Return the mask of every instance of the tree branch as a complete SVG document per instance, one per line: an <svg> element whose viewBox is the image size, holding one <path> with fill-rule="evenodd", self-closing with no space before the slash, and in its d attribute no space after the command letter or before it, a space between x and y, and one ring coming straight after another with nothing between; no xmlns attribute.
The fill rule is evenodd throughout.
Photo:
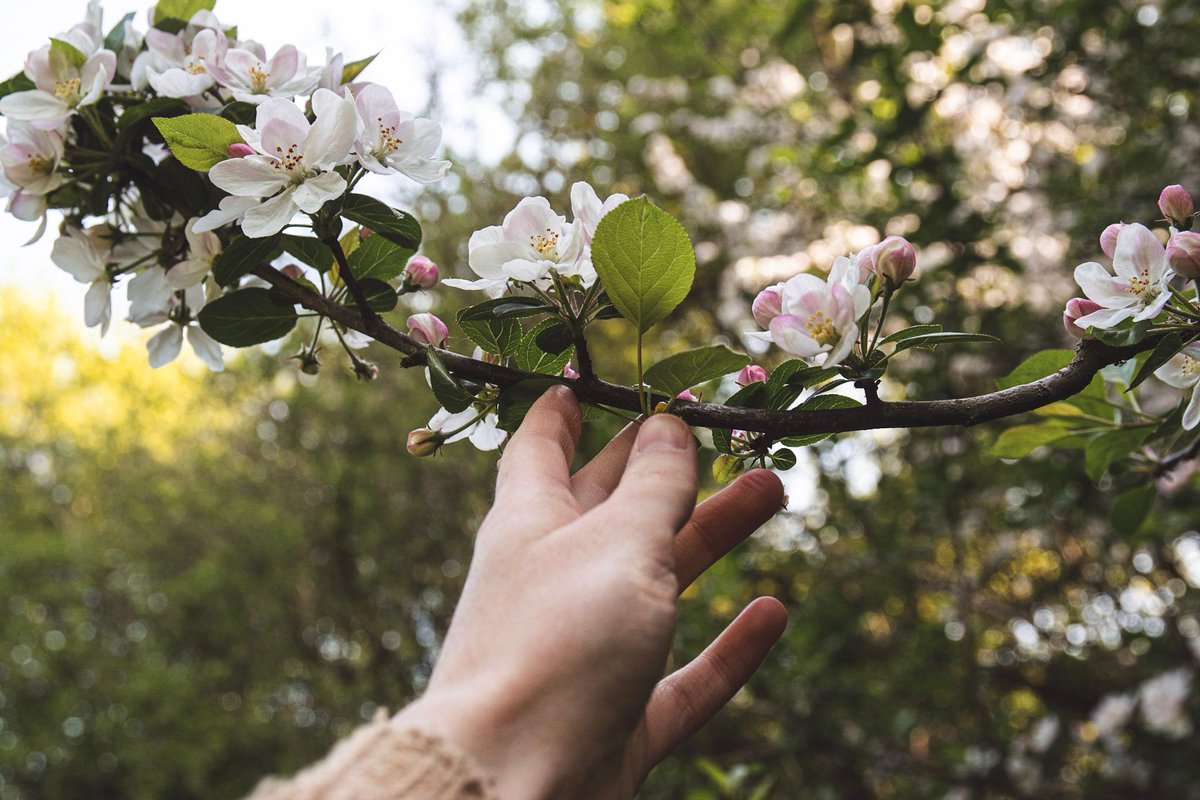
<svg viewBox="0 0 1200 800"><path fill-rule="evenodd" d="M679 400L672 405L672 412L693 426L744 430L782 436L856 431L886 428L915 428L945 426L970 426L1028 412L1080 393L1103 367L1129 359L1155 346L1159 337L1150 337L1135 345L1115 348L1093 340L1081 342L1072 361L1055 373L1037 381L986 394L966 398L922 401L874 402L861 407L805 411L755 409ZM384 345L406 355L405 366L425 365L425 347L375 314L364 315L302 286L270 267L259 267L255 273L290 299L346 327L365 333ZM505 387L533 378L544 379L549 376L476 360L443 349L437 352L451 373ZM633 412L640 411L639 395L635 390L593 378L589 380L562 380L584 400Z"/></svg>

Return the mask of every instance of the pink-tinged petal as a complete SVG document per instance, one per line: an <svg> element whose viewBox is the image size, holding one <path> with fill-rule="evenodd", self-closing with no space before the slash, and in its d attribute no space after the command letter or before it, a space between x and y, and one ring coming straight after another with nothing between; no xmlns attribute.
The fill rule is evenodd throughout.
<svg viewBox="0 0 1200 800"><path fill-rule="evenodd" d="M463 279L451 278L442 280L442 285L458 289L473 291L488 291L498 288L503 289L506 285L505 281L484 278L479 280L472 281Z"/></svg>
<svg viewBox="0 0 1200 800"><path fill-rule="evenodd" d="M811 358L822 352L825 348L819 343L807 334L801 318L792 314L784 314L771 319L770 330L772 340L782 349L791 354L806 358Z"/></svg>
<svg viewBox="0 0 1200 800"><path fill-rule="evenodd" d="M1085 330L1089 328L1109 329L1133 317L1136 309L1130 308L1106 308L1080 318L1075 322L1078 327Z"/></svg>
<svg viewBox="0 0 1200 800"><path fill-rule="evenodd" d="M212 77L206 73L193 74L183 69L171 69L163 73L149 76L149 84L162 96L176 98L183 98L198 95L209 89L213 84Z"/></svg>
<svg viewBox="0 0 1200 800"><path fill-rule="evenodd" d="M101 89L114 79L116 68L116 55L110 50L100 50L86 60L80 71L81 86L93 88L99 78Z"/></svg>
<svg viewBox="0 0 1200 800"><path fill-rule="evenodd" d="M491 279L499 279L505 276L504 267L508 264L526 257L529 251L527 247L515 242L505 241L479 245L475 243L473 236L469 248L469 265L474 272L481 277Z"/></svg>
<svg viewBox="0 0 1200 800"><path fill-rule="evenodd" d="M504 265L503 270L505 275L520 282L533 282L547 277L556 264L550 261L522 258L509 261Z"/></svg>
<svg viewBox="0 0 1200 800"><path fill-rule="evenodd" d="M185 228L185 236L190 254L193 258L205 257L210 259L221 251L221 245L219 237L214 234L196 230L195 226L199 222L199 218L191 218Z"/></svg>
<svg viewBox="0 0 1200 800"><path fill-rule="evenodd" d="M322 108L303 145L305 162L310 168L340 163L347 158L353 146L358 120L353 104L348 100L341 98L326 90L319 90L314 97L314 103L320 102Z"/></svg>
<svg viewBox="0 0 1200 800"><path fill-rule="evenodd" d="M354 99L355 107L364 123L373 135L377 135L380 127L391 127L400 125L400 113L393 95L387 88L377 84L370 84L362 89Z"/></svg>
<svg viewBox="0 0 1200 800"><path fill-rule="evenodd" d="M570 192L573 220L581 222L586 233L589 243L603 215L603 205L593 187L586 182L580 181L572 185Z"/></svg>
<svg viewBox="0 0 1200 800"><path fill-rule="evenodd" d="M218 36L217 32L211 29L205 29L198 32L192 42L192 55L207 62L214 61L223 56L224 52L227 48L227 39L223 34Z"/></svg>
<svg viewBox="0 0 1200 800"><path fill-rule="evenodd" d="M1176 354L1154 372L1155 377L1173 387L1179 389L1189 388L1200 383L1200 346L1193 344Z"/></svg>
<svg viewBox="0 0 1200 800"><path fill-rule="evenodd" d="M1113 258L1114 269L1119 276L1127 278L1138 276L1145 273L1153 279L1157 279L1162 274L1165 263L1165 250L1162 244L1149 229L1140 224L1135 223L1127 225L1119 232Z"/></svg>
<svg viewBox="0 0 1200 800"><path fill-rule="evenodd" d="M272 195L288 183L285 171L281 169L276 169L273 161L263 156L249 156L242 158L229 159L213 166L209 172L209 177L217 187L231 194L246 197L264 197Z"/></svg>
<svg viewBox="0 0 1200 800"><path fill-rule="evenodd" d="M194 352L206 365L212 372L220 372L224 370L223 352L220 345L203 331L198 325L188 325L187 330L187 337L189 344Z"/></svg>
<svg viewBox="0 0 1200 800"><path fill-rule="evenodd" d="M173 266L167 273L167 281L174 289L187 289L200 283L210 271L213 261L209 258L192 258L180 262Z"/></svg>
<svg viewBox="0 0 1200 800"><path fill-rule="evenodd" d="M1182 419L1182 425L1185 430L1191 430L1195 428L1200 421L1200 383L1197 383L1192 392L1189 402Z"/></svg>
<svg viewBox="0 0 1200 800"><path fill-rule="evenodd" d="M452 165L450 161L444 160L424 160L420 161L406 161L396 165L395 170L421 184L429 184L442 180L449 172Z"/></svg>
<svg viewBox="0 0 1200 800"><path fill-rule="evenodd" d="M96 257L91 247L81 235L65 235L56 240L51 250L51 259L54 264L69 274L79 283L91 283L105 274L103 266Z"/></svg>
<svg viewBox="0 0 1200 800"><path fill-rule="evenodd" d="M302 128L282 119L272 119L258 129L261 136L260 148L268 156L292 164L297 157L306 155L304 151L304 142L310 131L310 127L306 123ZM305 162L301 164L301 168L308 166L306 157Z"/></svg>
<svg viewBox="0 0 1200 800"><path fill-rule="evenodd" d="M144 40L146 45L151 52L172 63L181 63L186 56L186 50L181 34L172 34L155 28L151 28L145 32Z"/></svg>
<svg viewBox="0 0 1200 800"><path fill-rule="evenodd" d="M1088 298L1107 307L1122 307L1135 304L1136 300L1127 290L1116 282L1113 277L1103 266L1096 262L1087 262L1077 266L1074 272L1074 279Z"/></svg>
<svg viewBox="0 0 1200 800"><path fill-rule="evenodd" d="M1159 293L1154 301L1143 308L1132 318L1136 322L1152 319L1158 315L1169 301L1171 296L1165 280L1159 284Z"/></svg>
<svg viewBox="0 0 1200 800"><path fill-rule="evenodd" d="M507 214L503 222L505 237L513 241L518 241L527 246L531 246L531 239L535 236L546 236L548 232L558 233L565 224L565 219L554 212L545 197L527 197L522 199L514 209Z"/></svg>
<svg viewBox="0 0 1200 800"><path fill-rule="evenodd" d="M270 75L269 84L273 86L285 83L296 74L300 66L300 55L296 47L292 45L285 45L278 50L268 63L268 71Z"/></svg>
<svg viewBox="0 0 1200 800"><path fill-rule="evenodd" d="M130 305L129 310L129 320L142 327L158 324L166 319L171 303L174 290L168 282L165 271L155 266L146 269L129 282L127 292Z"/></svg>
<svg viewBox="0 0 1200 800"><path fill-rule="evenodd" d="M262 101L256 111L255 127L260 131L269 123L276 120L283 122L294 128L307 132L309 128L309 121L301 109L297 107L295 103L285 98L269 98ZM230 51L230 57L237 51Z"/></svg>
<svg viewBox="0 0 1200 800"><path fill-rule="evenodd" d="M791 278L783 283L782 294L783 309L790 312L803 295L824 292L829 284L812 274L802 273Z"/></svg>
<svg viewBox="0 0 1200 800"><path fill-rule="evenodd" d="M337 172L327 172L306 180L295 188L293 195L293 202L303 211L307 213L316 213L327 201L340 197L346 187L346 181Z"/></svg>
<svg viewBox="0 0 1200 800"><path fill-rule="evenodd" d="M431 120L423 118L414 118L407 125L410 131L404 142L404 149L418 157L427 159L433 157L441 144L442 138L442 128L440 124Z"/></svg>
<svg viewBox="0 0 1200 800"><path fill-rule="evenodd" d="M181 326L172 323L151 337L147 344L149 366L156 369L170 363L176 359L182 347L183 333Z"/></svg>
<svg viewBox="0 0 1200 800"><path fill-rule="evenodd" d="M9 202L7 209L14 217L22 221L33 221L41 218L44 224L47 203L44 195L36 194L22 190L14 193Z"/></svg>
<svg viewBox="0 0 1200 800"><path fill-rule="evenodd" d="M850 353L857 339L857 329L847 329L843 334L837 345L831 350L822 363L823 367L832 367L842 362Z"/></svg>
<svg viewBox="0 0 1200 800"><path fill-rule="evenodd" d="M243 220L242 227L244 234L251 238L262 238L270 236L278 232L289 223L299 210L292 196L294 190L289 187L278 195L247 211Z"/></svg>
<svg viewBox="0 0 1200 800"><path fill-rule="evenodd" d="M10 94L0 99L0 114L12 120L30 122L55 122L54 128L71 113L67 104L57 98L53 94L37 89Z"/></svg>
<svg viewBox="0 0 1200 800"><path fill-rule="evenodd" d="M92 282L85 296L84 310L85 322L87 327L101 326L101 335L106 332L111 316L111 304L110 291L111 287L106 278Z"/></svg>
<svg viewBox="0 0 1200 800"><path fill-rule="evenodd" d="M470 251L487 244L495 244L506 240L502 226L489 226L489 227L475 231L468 240L468 251Z"/></svg>

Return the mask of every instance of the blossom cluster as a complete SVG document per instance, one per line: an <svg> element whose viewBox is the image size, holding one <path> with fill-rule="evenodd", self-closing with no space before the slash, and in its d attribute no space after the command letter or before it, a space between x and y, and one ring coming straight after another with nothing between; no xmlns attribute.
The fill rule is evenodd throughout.
<svg viewBox="0 0 1200 800"><path fill-rule="evenodd" d="M62 210L65 220L51 256L54 263L86 286L85 323L106 332L112 317L111 289L122 282L127 287L130 323L159 330L148 341L150 365L157 367L174 360L185 339L212 370L223 369L221 346L196 323L198 311L225 291L212 279L212 265L235 236L269 237L344 195L363 174L403 175L423 185L444 178L451 164L436 156L442 138L439 124L402 111L387 87L357 79L370 59L349 63L340 53L327 53L323 65L315 65L291 43L272 51L220 20L206 2L187 20L166 19L158 6L149 10L147 29L139 29L129 15L105 35L100 2L91 0L84 19L27 56L23 71L6 83L0 109L8 124L0 143L0 183L8 196L8 211L21 220L41 222L35 240L46 228L50 209ZM180 203L162 188L171 156L149 117L172 117L191 112L236 127L236 136L208 172L210 202L194 191ZM429 288L437 281L436 264L416 258L404 277L407 289Z"/></svg>

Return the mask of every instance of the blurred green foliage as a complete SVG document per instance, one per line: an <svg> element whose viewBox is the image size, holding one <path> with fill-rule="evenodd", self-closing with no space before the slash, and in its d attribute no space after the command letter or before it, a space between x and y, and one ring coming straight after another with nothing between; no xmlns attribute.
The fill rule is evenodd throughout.
<svg viewBox="0 0 1200 800"><path fill-rule="evenodd" d="M760 287L896 232L920 247L921 280L899 296L903 318L1002 336L1004 347L913 354L884 388L891 397L948 397L985 391L1030 352L1064 342L1057 319L1075 263L1096 257L1098 231L1117 218L1152 221L1158 189L1177 180L1195 189L1196 3L1028 2L942 4L636 0L539 3L473 0L461 23L486 64L482 84L503 90L521 133L514 153L497 166L467 163L417 203L432 258L465 274L465 240L473 229L496 223L524 194L546 194L562 209L572 180L590 180L601 191L645 192L683 221L698 249L696 290L653 344L662 354L747 330L749 300ZM314 383L272 355L246 356L225 376L199 377L178 366L151 374L133 351L105 363L65 332L47 339L34 324L44 312L5 294L0 336L0 798L237 796L264 774L300 767L380 705L397 706L421 691L469 560L472 532L488 501L493 459L462 446L428 462L406 457L402 441L434 408L420 379L380 352L381 381L359 386L332 358ZM753 596L772 593L788 604L793 622L766 666L728 710L651 776L644 798L1197 798L1197 739L1167 737L1136 719L1104 738L1090 719L1099 702L1174 667L1193 668L1200 612L1178 540L1198 525L1190 470L1163 481L1153 522L1138 532L1110 528L1111 480L1089 481L1079 452L1051 452L1011 465L985 455L1003 424L980 429L849 434L808 449L790 478L793 506L684 595L675 660L688 660ZM602 373L629 380L631 352L611 323L600 324L593 347ZM582 450L593 453L610 429L596 425ZM440 289L439 313L466 298Z"/></svg>

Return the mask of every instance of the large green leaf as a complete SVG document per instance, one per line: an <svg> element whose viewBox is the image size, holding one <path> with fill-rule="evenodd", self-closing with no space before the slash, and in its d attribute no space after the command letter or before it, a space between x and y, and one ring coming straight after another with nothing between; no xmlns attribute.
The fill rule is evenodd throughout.
<svg viewBox="0 0 1200 800"><path fill-rule="evenodd" d="M376 278L367 278L360 281L360 287L366 295L368 307L379 313L390 312L398 305L398 296L396 291L391 285L384 281Z"/></svg>
<svg viewBox="0 0 1200 800"><path fill-rule="evenodd" d="M1127 490L1118 495L1110 510L1110 521L1114 534L1128 538L1136 537L1153 509L1157 494L1155 483L1148 483Z"/></svg>
<svg viewBox="0 0 1200 800"><path fill-rule="evenodd" d="M1002 390L1029 383L1051 375L1066 366L1074 357L1074 351L1065 349L1053 349L1038 352L1025 360L1006 376L997 381L997 387Z"/></svg>
<svg viewBox="0 0 1200 800"><path fill-rule="evenodd" d="M501 319L484 319L480 320L464 319L461 311L458 318L459 326L467 337L486 352L503 356L513 355L521 343L522 331L520 324L515 318Z"/></svg>
<svg viewBox="0 0 1200 800"><path fill-rule="evenodd" d="M1134 377L1131 381L1126 391L1134 389L1152 375L1158 368L1162 366L1187 345L1179 333L1173 333L1161 339L1142 364Z"/></svg>
<svg viewBox="0 0 1200 800"><path fill-rule="evenodd" d="M516 352L517 366L523 370L554 375L560 373L573 354L573 347L569 342L564 349L555 353L549 353L542 349L537 340L543 333L560 324L558 319L547 319L535 326L524 335Z"/></svg>
<svg viewBox="0 0 1200 800"><path fill-rule="evenodd" d="M941 324L931 323L933 324L918 324L896 332L884 337L879 344L884 344L902 341L913 337L942 332L943 328Z"/></svg>
<svg viewBox="0 0 1200 800"><path fill-rule="evenodd" d="M281 236L277 234L269 237L253 238L240 234L216 258L213 265L213 276L220 286L229 286L262 264L268 263L281 253Z"/></svg>
<svg viewBox="0 0 1200 800"><path fill-rule="evenodd" d="M533 403L549 388L560 383L552 378L535 378L519 382L503 390L499 396L497 405L498 427L511 433L516 431Z"/></svg>
<svg viewBox="0 0 1200 800"><path fill-rule="evenodd" d="M409 259L413 254L412 250L398 245L381 236L369 236L349 255L348 262L355 277L361 280L368 277L384 280L392 280L400 275Z"/></svg>
<svg viewBox="0 0 1200 800"><path fill-rule="evenodd" d="M1153 430L1150 426L1142 427L1117 429L1100 434L1089 441L1085 448L1085 462L1087 474L1094 480L1099 480L1115 460L1125 457L1142 445Z"/></svg>
<svg viewBox="0 0 1200 800"><path fill-rule="evenodd" d="M673 397L684 390L739 370L751 362L748 357L734 352L722 345L712 345L672 355L648 368L644 374L644 382L657 392Z"/></svg>
<svg viewBox="0 0 1200 800"><path fill-rule="evenodd" d="M228 149L231 144L244 142L234 123L214 114L194 113L175 117L153 117L154 122L174 156L182 163L192 169L203 172L228 158Z"/></svg>
<svg viewBox="0 0 1200 800"><path fill-rule="evenodd" d="M513 296L491 299L464 309L459 313L459 320L485 320L507 318L515 319L521 317L537 315L555 310L538 298L534 297Z"/></svg>
<svg viewBox="0 0 1200 800"><path fill-rule="evenodd" d="M392 242L415 252L420 244L422 235L420 225L413 216L393 209L379 200L359 194L350 194L347 198L342 212L343 216L368 228Z"/></svg>
<svg viewBox="0 0 1200 800"><path fill-rule="evenodd" d="M938 345L956 343L999 343L1000 339L986 334L959 332L932 332L906 337L897 342L894 353L898 353L914 347L932 349Z"/></svg>
<svg viewBox="0 0 1200 800"><path fill-rule="evenodd" d="M695 255L690 241L682 226L668 214L655 206L643 197L627 201L606 214L598 226L592 245L593 263L611 302L624 317L634 323L640 332L644 332L667 316L688 294L695 274Z"/></svg>
<svg viewBox="0 0 1200 800"><path fill-rule="evenodd" d="M1060 426L1047 424L1030 424L1028 425L1019 425L1004 431L998 438L990 450L991 455L1001 458L1023 458L1039 447L1057 442L1070 437L1071 431Z"/></svg>
<svg viewBox="0 0 1200 800"><path fill-rule="evenodd" d="M298 316L292 303L264 288L252 287L230 293L211 301L202 308L197 317L202 329L220 343L235 347L244 347L277 339L289 333L296 324Z"/></svg>
<svg viewBox="0 0 1200 800"><path fill-rule="evenodd" d="M319 239L313 237L290 234L283 234L282 243L285 250L304 264L314 268L321 272L326 272L331 268L334 262L334 254L326 244Z"/></svg>

